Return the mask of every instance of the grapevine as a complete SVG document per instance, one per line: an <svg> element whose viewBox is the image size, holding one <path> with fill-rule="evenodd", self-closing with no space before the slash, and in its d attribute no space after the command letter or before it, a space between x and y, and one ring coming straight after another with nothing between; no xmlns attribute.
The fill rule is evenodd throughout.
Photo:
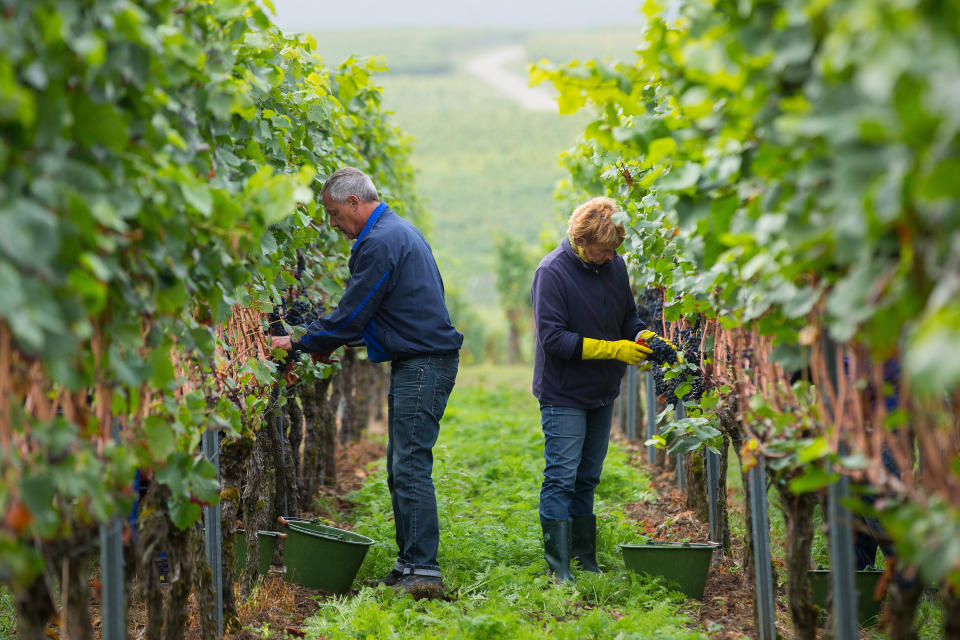
<svg viewBox="0 0 960 640"><path fill-rule="evenodd" d="M959 357L960 317L955 296L941 296L955 280L958 247L942 240L958 233L960 192L946 176L960 166L956 107L937 88L960 81L960 24L955 7L874 2L737 5L705 2L670 3L647 0L643 9L649 21L634 61L535 65L531 79L555 84L561 112L572 112L589 103L598 108L580 143L563 157L571 176L558 192L574 201L602 192L621 201L627 219L626 257L636 286L643 290L638 309L645 323L659 324L650 312L662 290L663 334L678 339L687 361L703 374L702 382L690 379L687 413L716 427L682 439L682 446L712 446L717 428L744 446L738 453L746 471L762 456L783 496L791 546L788 586L796 636L813 637L806 573L809 531L793 509L807 510L810 494L837 480L831 466L887 496L880 518L895 544L901 569L955 587L960 583L960 558L954 541L960 528L960 368L933 364ZM679 377L654 367L660 393L677 395ZM883 380L883 368L892 361L903 366L895 383ZM883 464L884 450L896 459L897 474ZM899 407L888 412L884 399L895 397ZM916 467L915 451L923 451L924 467Z"/></svg>
<svg viewBox="0 0 960 640"><path fill-rule="evenodd" d="M345 283L348 245L324 224L317 193L325 177L344 164L360 167L373 177L392 204L414 219L423 214L413 191L408 139L386 119L372 74L384 68L379 61L352 58L333 68L323 65L309 36L282 34L257 2L189 3L159 0L146 7L130 3L43 0L6 6L0 28L0 216L7 231L0 240L0 277L6 302L0 313L0 511L11 514L0 528L0 579L30 603L52 598L41 576L56 569L68 548L91 548L99 525L130 512L135 496L130 487L136 470L151 480L146 499L151 517L137 520L142 547L137 566L148 602L158 603L155 576L158 544L170 549L171 573L193 580L202 610L211 597L196 552L202 506L220 502L223 512L258 519L256 496L239 505L244 460L277 431L265 427L290 407L266 347L267 337L307 323L319 310L306 312L298 298L281 303L295 287L303 301L337 293ZM198 449L201 434L211 427L219 432L224 487ZM331 365L304 364L298 390L330 377ZM39 606L21 619L41 629L49 612ZM171 619L168 635L177 636L180 617ZM75 597L70 608L81 612L85 603ZM151 625L163 613L150 605ZM174 610L185 594L179 593L168 605ZM234 591L227 571L228 601Z"/></svg>

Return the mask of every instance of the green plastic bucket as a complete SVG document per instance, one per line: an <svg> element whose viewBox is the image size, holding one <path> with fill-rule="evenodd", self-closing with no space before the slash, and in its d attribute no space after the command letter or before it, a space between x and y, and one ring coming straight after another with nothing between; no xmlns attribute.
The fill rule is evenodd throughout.
<svg viewBox="0 0 960 640"><path fill-rule="evenodd" d="M246 564L246 538L244 529L237 529L234 534L235 563L234 568L235 575L240 575Z"/></svg>
<svg viewBox="0 0 960 640"><path fill-rule="evenodd" d="M279 532L269 531L259 531L258 537L259 571L262 576L268 573L271 561L274 554L279 536ZM236 575L239 575L246 565L247 547L245 529L237 529L234 535L236 553L235 568Z"/></svg>
<svg viewBox="0 0 960 640"><path fill-rule="evenodd" d="M280 532L260 530L258 536L259 571L261 575L266 575L269 571L270 565L280 536Z"/></svg>
<svg viewBox="0 0 960 640"><path fill-rule="evenodd" d="M865 570L855 572L855 586L857 593L858 623L862 626L875 625L882 608L882 600L874 600L873 596L877 583L884 572L876 570ZM831 587L831 571L828 569L808 570L811 589L812 602L822 608L826 606L828 593Z"/></svg>
<svg viewBox="0 0 960 640"><path fill-rule="evenodd" d="M315 523L287 522L287 537L284 541L284 554L285 580L311 588L336 593L344 593L348 591L359 570L373 540L356 533Z"/></svg>
<svg viewBox="0 0 960 640"><path fill-rule="evenodd" d="M283 517L282 520L284 527L288 528L290 524L295 524L303 528L307 528L313 530L322 530L325 528L330 528L315 521L296 517Z"/></svg>
<svg viewBox="0 0 960 640"><path fill-rule="evenodd" d="M662 577L668 581L679 585L679 590L691 598L702 599L713 552L718 545L709 544L678 543L680 544L620 544L621 551L627 570Z"/></svg>

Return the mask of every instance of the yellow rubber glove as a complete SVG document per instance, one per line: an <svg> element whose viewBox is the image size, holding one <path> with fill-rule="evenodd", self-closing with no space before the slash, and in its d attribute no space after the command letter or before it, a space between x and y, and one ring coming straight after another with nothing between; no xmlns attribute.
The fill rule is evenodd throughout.
<svg viewBox="0 0 960 640"><path fill-rule="evenodd" d="M583 338L582 360L607 359L615 359L633 365L641 363L648 353L652 353L651 349L630 340L607 341L589 338Z"/></svg>
<svg viewBox="0 0 960 640"><path fill-rule="evenodd" d="M677 361L683 361L683 352L675 346L676 345L669 340L649 330L642 330L636 335L636 340L646 342L652 338L656 338L660 340L670 347L674 351Z"/></svg>

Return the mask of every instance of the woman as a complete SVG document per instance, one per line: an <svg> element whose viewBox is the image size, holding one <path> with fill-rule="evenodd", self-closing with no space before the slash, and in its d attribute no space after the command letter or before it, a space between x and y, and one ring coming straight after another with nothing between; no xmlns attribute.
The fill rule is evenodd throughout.
<svg viewBox="0 0 960 640"><path fill-rule="evenodd" d="M570 565L571 556L585 570L599 572L596 557L596 519L593 513L593 499L608 446L613 408L627 364L639 364L652 350L635 342L636 336L649 337L637 315L624 260L615 252L625 237L625 229L611 218L619 209L611 198L595 198L578 207L570 217L567 238L541 261L534 275L531 293L537 333L532 393L540 400L542 426L545 438L545 467L539 507L546 559L551 572L563 580L571 580Z"/></svg>

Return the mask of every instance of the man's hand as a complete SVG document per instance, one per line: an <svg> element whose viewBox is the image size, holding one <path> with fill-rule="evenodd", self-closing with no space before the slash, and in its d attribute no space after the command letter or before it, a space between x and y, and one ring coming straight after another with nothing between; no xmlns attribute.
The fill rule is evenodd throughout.
<svg viewBox="0 0 960 640"><path fill-rule="evenodd" d="M629 340L608 341L589 338L583 338L582 360L601 359L615 359L630 365L640 364L652 350L648 347Z"/></svg>
<svg viewBox="0 0 960 640"><path fill-rule="evenodd" d="M289 352L292 348L292 339L288 336L271 336L271 349L280 349Z"/></svg>

